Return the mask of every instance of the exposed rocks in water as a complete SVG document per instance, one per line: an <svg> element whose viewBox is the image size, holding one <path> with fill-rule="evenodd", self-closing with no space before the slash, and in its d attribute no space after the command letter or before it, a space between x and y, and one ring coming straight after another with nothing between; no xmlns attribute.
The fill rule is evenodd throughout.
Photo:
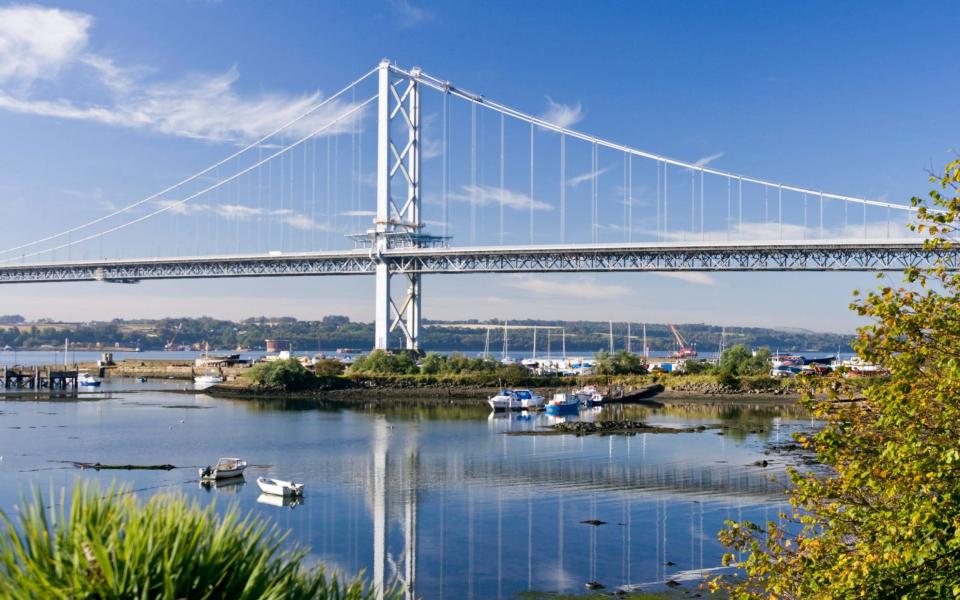
<svg viewBox="0 0 960 600"><path fill-rule="evenodd" d="M770 463L766 460L759 460L752 463L752 466L765 467L767 467Z"/></svg>
<svg viewBox="0 0 960 600"><path fill-rule="evenodd" d="M664 584L668 587L673 588L681 587L681 584L675 580L671 579Z"/></svg>
<svg viewBox="0 0 960 600"><path fill-rule="evenodd" d="M170 470L178 468L170 464L150 465L119 465L103 464L98 462L94 463L77 462L73 462L75 467L82 469L109 470Z"/></svg>
<svg viewBox="0 0 960 600"><path fill-rule="evenodd" d="M580 521L580 523L594 526L598 526L602 525L607 524L607 522L597 519L587 519L589 520L584 520Z"/></svg>
<svg viewBox="0 0 960 600"><path fill-rule="evenodd" d="M653 426L641 421L598 421L594 422L580 421L569 421L555 424L548 428L541 430L529 431L507 432L508 435L547 435L570 434L581 436L594 434L603 435L630 435L640 433L681 433L700 432L721 427L717 425L688 427L685 428Z"/></svg>

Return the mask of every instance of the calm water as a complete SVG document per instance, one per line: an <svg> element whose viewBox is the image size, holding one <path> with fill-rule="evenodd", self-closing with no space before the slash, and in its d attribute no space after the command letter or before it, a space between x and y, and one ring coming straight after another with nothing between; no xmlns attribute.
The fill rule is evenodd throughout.
<svg viewBox="0 0 960 600"><path fill-rule="evenodd" d="M235 502L292 530L290 540L309 548L310 556L351 577L361 571L385 583L399 577L416 596L426 598L511 598L523 590L582 592L586 581L599 580L609 588L687 578L692 586L705 570L717 568L723 550L714 536L725 518L768 519L785 507L781 485L770 478L783 470L780 461L763 454L764 444L811 425L800 416L757 410L606 408L601 418L643 418L662 425L727 424L726 436L712 431L685 434L596 437L502 435L554 422L547 415L489 415L485 408L408 410L383 413L317 409L312 403L224 401L193 393L173 393L186 384L117 382L81 401L0 401L0 508L10 511L33 483L45 491L71 487L76 479L123 480L143 495L173 490L223 508ZM223 456L239 456L250 461L245 484L207 489L198 485L196 468ZM307 496L299 506L275 506L261 498L254 479L263 473L306 482ZM58 461L178 465L174 471L90 472ZM774 462L764 470L751 464L762 457ZM608 523L597 528L579 521L598 518ZM600 412L585 412L576 418L597 419Z"/></svg>

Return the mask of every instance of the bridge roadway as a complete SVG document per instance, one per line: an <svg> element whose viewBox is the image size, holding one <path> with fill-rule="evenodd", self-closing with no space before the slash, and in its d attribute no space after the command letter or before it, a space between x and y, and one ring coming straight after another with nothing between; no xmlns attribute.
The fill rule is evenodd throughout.
<svg viewBox="0 0 960 600"><path fill-rule="evenodd" d="M392 273L448 274L467 273L683 271L899 271L912 266L922 267L931 265L936 254L923 250L922 242L916 239L895 240L827 240L740 242L671 242L632 244L609 244L501 246L435 248L393 248L377 256L368 249L306 253L285 253L132 259L113 259L0 265L0 283L100 281L132 283L142 280L200 278L374 274L377 261L388 262ZM960 270L960 249L936 251L950 269Z"/></svg>

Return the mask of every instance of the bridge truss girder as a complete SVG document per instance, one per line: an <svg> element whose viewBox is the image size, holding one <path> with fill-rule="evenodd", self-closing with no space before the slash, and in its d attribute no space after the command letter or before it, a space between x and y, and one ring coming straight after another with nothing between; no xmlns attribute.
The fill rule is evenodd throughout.
<svg viewBox="0 0 960 600"><path fill-rule="evenodd" d="M791 244L740 246L644 246L545 248L529 247L453 249L408 248L388 250L378 255L370 250L318 253L104 261L6 266L0 267L0 283L99 281L124 283L145 280L233 277L270 277L336 275L374 275L381 264L391 276L404 275L475 273L572 272L738 271L769 272L773 271L850 272L901 271L909 267L928 267L939 261L952 270L960 270L960 250L925 251L918 242L902 243L870 243L825 245ZM392 307L394 318L408 306L402 303Z"/></svg>

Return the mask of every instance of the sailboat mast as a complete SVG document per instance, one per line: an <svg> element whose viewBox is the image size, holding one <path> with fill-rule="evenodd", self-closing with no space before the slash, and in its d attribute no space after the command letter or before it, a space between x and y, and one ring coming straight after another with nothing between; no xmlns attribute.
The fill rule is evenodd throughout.
<svg viewBox="0 0 960 600"><path fill-rule="evenodd" d="M631 337L631 324L628 320L627 325L627 332L626 349L629 354L632 350Z"/></svg>
<svg viewBox="0 0 960 600"><path fill-rule="evenodd" d="M609 320L609 350L611 354L614 352L614 346L613 331L612 320Z"/></svg>
<svg viewBox="0 0 960 600"><path fill-rule="evenodd" d="M503 353L502 358L505 359L508 354L508 325L506 321L504 323L504 336Z"/></svg>
<svg viewBox="0 0 960 600"><path fill-rule="evenodd" d="M537 342L537 326L533 326L533 346L532 357L535 361L536 358Z"/></svg>
<svg viewBox="0 0 960 600"><path fill-rule="evenodd" d="M642 346L643 354L645 358L649 355L647 344L647 340L646 325L644 322L642 326L643 335Z"/></svg>

